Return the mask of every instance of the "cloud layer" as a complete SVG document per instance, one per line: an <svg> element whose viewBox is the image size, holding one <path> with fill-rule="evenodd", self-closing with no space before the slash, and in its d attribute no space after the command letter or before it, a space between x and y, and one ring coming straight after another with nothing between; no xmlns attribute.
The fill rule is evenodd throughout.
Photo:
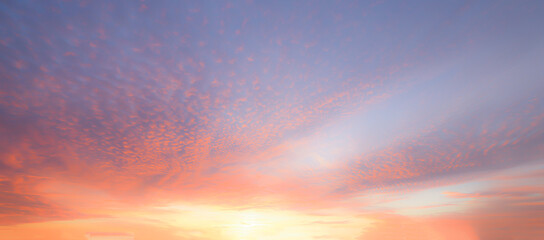
<svg viewBox="0 0 544 240"><path fill-rule="evenodd" d="M217 2L71 2L48 2L16 1L0 3L0 229L15 239L82 238L92 233L148 239L161 235L165 239L282 239L398 239L399 234L417 239L540 239L544 213L542 175L544 151L544 76L540 64L544 59L544 33L538 26L544 5L538 1L438 2L271 2L251 1Z"/></svg>

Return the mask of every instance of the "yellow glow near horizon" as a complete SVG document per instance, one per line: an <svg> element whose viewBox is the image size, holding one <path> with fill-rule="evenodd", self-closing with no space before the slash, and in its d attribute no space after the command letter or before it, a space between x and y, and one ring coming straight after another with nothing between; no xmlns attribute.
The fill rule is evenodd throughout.
<svg viewBox="0 0 544 240"><path fill-rule="evenodd" d="M352 216L347 212L341 211L330 213L318 214L314 214L283 210L261 209L235 210L218 208L210 206L196 206L174 205L160 208L167 211L154 213L152 217L149 213L144 214L149 218L171 223L174 227L182 229L196 229L199 237L206 237L216 239L239 239L243 240L264 239L293 239L310 238L327 235L337 237L347 237L357 235L373 221L367 218ZM185 231L182 236L188 236ZM191 237L197 237L192 234Z"/></svg>
<svg viewBox="0 0 544 240"><path fill-rule="evenodd" d="M231 235L237 239L243 240L248 239L255 235L255 234L263 229L267 225L262 223L262 216L255 212L250 212L244 211L246 212L241 212L239 219L242 220L238 223L231 224L227 224L223 227L225 227L229 235Z"/></svg>

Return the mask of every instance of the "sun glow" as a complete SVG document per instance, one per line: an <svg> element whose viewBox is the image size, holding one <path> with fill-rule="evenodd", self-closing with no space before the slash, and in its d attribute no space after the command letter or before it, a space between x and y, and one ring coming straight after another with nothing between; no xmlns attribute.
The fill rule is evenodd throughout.
<svg viewBox="0 0 544 240"><path fill-rule="evenodd" d="M267 224L264 224L263 221L266 218L261 214L252 211L250 212L240 212L239 223L229 224L225 224L226 231L234 238L243 240L246 239L252 239L260 235L258 234L263 231L267 228Z"/></svg>
<svg viewBox="0 0 544 240"><path fill-rule="evenodd" d="M174 223L176 228L200 229L197 234L189 235L185 233L180 237L199 237L217 239L243 239L247 240L260 239L308 239L326 235L341 238L360 234L361 230L372 225L373 219L352 215L349 211L340 209L334 211L318 212L305 212L261 208L243 209L227 209L201 205L176 205L165 207L159 207L160 211L152 213L138 213L139 216L144 215L149 219L151 215L154 221L163 221Z"/></svg>

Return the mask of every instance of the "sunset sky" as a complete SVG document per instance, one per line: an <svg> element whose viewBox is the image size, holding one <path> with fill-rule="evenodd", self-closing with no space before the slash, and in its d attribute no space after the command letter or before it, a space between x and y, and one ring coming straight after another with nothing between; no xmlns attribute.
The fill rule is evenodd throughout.
<svg viewBox="0 0 544 240"><path fill-rule="evenodd" d="M101 240L333 240L544 240L544 1L462 1L415 1L389 0L367 1L101 1L7 0L0 3L0 240L60 239Z"/></svg>

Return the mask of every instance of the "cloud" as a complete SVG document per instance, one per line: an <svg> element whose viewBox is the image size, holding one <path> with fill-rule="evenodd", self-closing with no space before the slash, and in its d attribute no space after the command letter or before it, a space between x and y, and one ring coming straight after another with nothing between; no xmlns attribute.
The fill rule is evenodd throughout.
<svg viewBox="0 0 544 240"><path fill-rule="evenodd" d="M231 239L258 233L283 239L320 238L351 238L360 233L364 239L488 239L531 238L540 234L543 197L539 182L542 170L503 173L540 163L544 154L544 103L541 64L543 56L540 5L536 2L491 4L484 2L455 3L429 2L419 5L394 3L270 2L236 1L226 4L195 2L122 3L118 2L44 2L1 2L0 9L0 229L23 239L31 238L34 230L54 239L73 239L89 234L92 238ZM433 197L414 205L422 193ZM482 188L471 188L471 181L481 181ZM221 219L206 223L201 218Z"/></svg>

